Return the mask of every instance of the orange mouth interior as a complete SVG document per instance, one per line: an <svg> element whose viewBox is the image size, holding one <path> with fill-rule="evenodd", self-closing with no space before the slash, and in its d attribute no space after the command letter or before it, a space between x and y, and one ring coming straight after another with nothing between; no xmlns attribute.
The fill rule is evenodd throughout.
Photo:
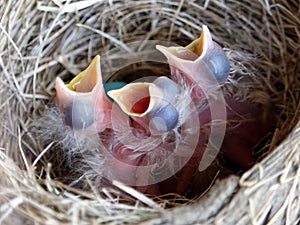
<svg viewBox="0 0 300 225"><path fill-rule="evenodd" d="M146 96L148 97L145 97L139 100L135 103L133 105L131 109L131 112L134 113L142 114L142 113L146 112L149 107L150 101L150 96Z"/></svg>

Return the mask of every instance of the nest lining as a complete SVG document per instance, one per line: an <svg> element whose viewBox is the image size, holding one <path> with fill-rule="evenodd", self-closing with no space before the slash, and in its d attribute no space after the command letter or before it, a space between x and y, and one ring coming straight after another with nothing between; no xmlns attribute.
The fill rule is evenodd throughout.
<svg viewBox="0 0 300 225"><path fill-rule="evenodd" d="M1 173L0 221L6 223L16 222L22 224L34 222L38 224L105 223L157 223L206 223L221 222L227 224L238 222L245 224L250 223L275 223L279 221L296 224L300 214L298 194L300 190L299 173L299 129L297 125L299 116L299 90L300 82L299 47L300 7L298 1L212 1L195 2L147 1L90 1L82 2L60 1L40 3L36 1L8 1L0 11L1 19L0 56L1 78L1 135L0 169ZM44 156L51 151L52 143L48 146L40 146L39 141L29 129L35 114L46 103L51 101L54 95L54 78L59 76L66 80L81 71L96 54L103 54L116 47L125 48L129 41L168 40L184 45L199 35L202 23L208 25L216 41L224 47L232 62L232 85L236 79L250 79L242 82L248 93L237 93L238 88L233 85L226 86L227 90L237 97L247 97L260 101L268 96L275 106L274 112L278 118L277 128L272 139L265 147L266 157L239 179L233 176L216 184L209 193L196 200L185 199L181 196L172 196L173 200L151 199L116 182L113 187L95 191L91 182L92 192L78 190L53 179L53 167L60 166L61 161L56 160L57 164L49 164ZM164 209L170 206L183 206L168 210ZM183 215L188 217L182 222ZM259 77L259 81L252 76ZM235 210L238 205L241 209Z"/></svg>

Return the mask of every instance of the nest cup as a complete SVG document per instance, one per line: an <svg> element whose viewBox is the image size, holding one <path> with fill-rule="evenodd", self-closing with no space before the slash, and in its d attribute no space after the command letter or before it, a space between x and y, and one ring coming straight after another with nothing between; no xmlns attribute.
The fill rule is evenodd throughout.
<svg viewBox="0 0 300 225"><path fill-rule="evenodd" d="M300 215L300 155L300 126L299 121L300 93L300 36L299 1L294 0L238 1L143 1L33 1L2 1L0 10L1 20L0 26L1 110L0 180L0 224L78 224L93 223L196 224L298 224ZM117 182L110 187L95 189L92 182L88 191L78 189L61 182L55 178L65 174L63 156L55 149L55 138L45 146L41 145L39 136L34 133L31 126L48 103L52 102L55 95L54 84L56 75L67 81L85 68L96 54L102 55L115 48L126 49L130 42L138 41L145 44L151 40L160 40L185 45L199 36L202 24L207 24L215 40L223 47L231 62L231 72L229 82L223 88L235 98L245 98L264 104L265 101L271 101L274 107L277 128L270 139L262 149L261 157L255 166L240 176L234 175L217 182L203 195L191 200L178 196L164 200L158 198L152 199Z"/></svg>

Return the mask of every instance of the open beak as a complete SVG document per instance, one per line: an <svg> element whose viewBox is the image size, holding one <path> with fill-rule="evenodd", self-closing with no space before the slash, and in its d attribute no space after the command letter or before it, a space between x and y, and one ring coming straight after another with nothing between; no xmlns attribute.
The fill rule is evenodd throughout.
<svg viewBox="0 0 300 225"><path fill-rule="evenodd" d="M228 58L226 56L223 50L217 43L213 41L209 29L203 24L202 29L201 37L195 40L185 47L166 47L159 45L156 46L157 49L163 53L166 57L171 68L171 73L177 80L181 78L177 76L182 76L192 82L197 84L201 83L205 90L205 86L217 85L225 82L228 76L230 67Z"/></svg>
<svg viewBox="0 0 300 225"><path fill-rule="evenodd" d="M144 82L137 83L131 83L126 85L120 89L108 91L108 95L114 100L127 115L131 116L142 117L148 114L154 107L154 106L158 104L159 98L154 98L155 92L160 92L152 83Z"/></svg>
<svg viewBox="0 0 300 225"><path fill-rule="evenodd" d="M65 122L73 128L78 129L84 129L96 123L98 132L104 130L108 125L109 121L109 117L108 113L111 108L111 103L106 97L102 81L102 78L100 66L100 57L98 54L92 61L88 68L83 71L76 76L70 83L66 84L58 77L56 79L56 103L60 109L65 115Z"/></svg>
<svg viewBox="0 0 300 225"><path fill-rule="evenodd" d="M152 83L144 82L130 83L121 88L116 90L112 90L107 93L119 106L125 114L126 114L142 125L144 127L150 127L150 130L162 132L163 131L168 131L174 128L177 124L179 115L176 109L176 98L180 91L178 86L173 81L166 77L160 77Z"/></svg>

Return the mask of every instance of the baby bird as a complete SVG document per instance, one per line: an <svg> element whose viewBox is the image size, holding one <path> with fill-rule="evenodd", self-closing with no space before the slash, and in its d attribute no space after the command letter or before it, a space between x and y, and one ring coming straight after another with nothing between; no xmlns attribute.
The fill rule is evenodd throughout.
<svg viewBox="0 0 300 225"><path fill-rule="evenodd" d="M232 99L222 92L221 86L226 82L229 74L230 64L222 48L213 40L207 27L203 25L201 36L186 47L172 47L156 46L166 56L170 69L170 77L163 76L156 78L151 82L135 82L127 84L120 82L103 84L100 66L100 56L95 57L88 68L76 76L70 83L65 85L59 76L56 80L56 104L60 118L61 128L61 139L65 140L63 146L64 151L68 151L71 156L69 162L70 166L76 161L72 155L80 156L78 173L92 179L97 185L101 186L105 180L118 180L144 193L157 195L171 192L181 194L186 193L189 189L200 190L203 182L198 176L199 172L205 171L215 160L219 154L241 169L248 169L256 162L253 153L253 148L267 133L273 131L272 123L264 116L263 109L249 101L239 101ZM65 134L70 137L66 139Z"/></svg>

